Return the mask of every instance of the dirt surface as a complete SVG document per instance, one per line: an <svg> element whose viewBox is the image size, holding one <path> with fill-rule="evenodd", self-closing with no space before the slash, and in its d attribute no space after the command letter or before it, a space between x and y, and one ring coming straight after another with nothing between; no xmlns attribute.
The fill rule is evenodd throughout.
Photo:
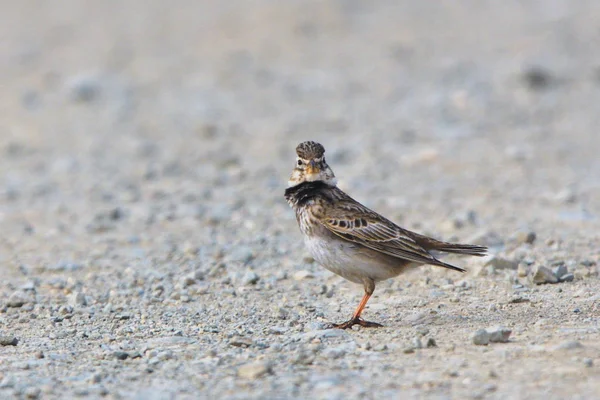
<svg viewBox="0 0 600 400"><path fill-rule="evenodd" d="M2 1L0 27L0 398L59 399L74 397L158 399L193 398L469 398L600 399L600 156L600 35L600 4L596 1L417 2L409 1L229 1L225 2L41 1ZM294 216L282 196L295 160L294 147L305 139L324 143L328 161L348 194L405 227L441 238L490 245L492 257L447 259L470 270L464 275L427 266L379 285L363 316L386 325L381 329L331 330L326 323L346 320L362 296L362 288L329 273L307 257ZM482 345L488 333L475 331L498 326L511 330L508 342Z"/></svg>

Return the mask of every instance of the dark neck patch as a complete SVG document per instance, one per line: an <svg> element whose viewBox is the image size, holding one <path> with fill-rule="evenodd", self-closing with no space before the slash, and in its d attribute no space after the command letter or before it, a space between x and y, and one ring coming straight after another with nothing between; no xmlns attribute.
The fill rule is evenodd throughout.
<svg viewBox="0 0 600 400"><path fill-rule="evenodd" d="M323 181L315 181L313 182L306 182L290 187L285 190L285 197L288 202L292 203L296 206L302 206L316 197L324 197L328 199L330 198L326 194L331 187Z"/></svg>

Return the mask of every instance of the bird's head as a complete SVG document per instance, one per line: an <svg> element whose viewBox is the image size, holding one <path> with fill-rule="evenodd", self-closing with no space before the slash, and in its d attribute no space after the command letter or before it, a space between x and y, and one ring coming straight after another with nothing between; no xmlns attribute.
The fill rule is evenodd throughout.
<svg viewBox="0 0 600 400"><path fill-rule="evenodd" d="M288 186L292 187L305 182L312 182L321 181L331 186L336 186L337 180L333 172L326 162L324 157L325 149L321 144L311 141L306 141L298 145L296 149L297 154L295 167L288 182Z"/></svg>

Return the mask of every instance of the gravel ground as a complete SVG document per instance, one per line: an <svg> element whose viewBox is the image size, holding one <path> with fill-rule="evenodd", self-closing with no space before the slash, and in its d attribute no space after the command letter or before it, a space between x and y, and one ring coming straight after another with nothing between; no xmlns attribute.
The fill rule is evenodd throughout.
<svg viewBox="0 0 600 400"><path fill-rule="evenodd" d="M192 398L544 398L600 399L600 157L600 36L600 3L593 1L420 2L391 0L378 2L338 1L119 2L3 0L0 16L0 272L0 398L59 399L72 397L157 399ZM470 271L463 275L428 266L379 285L364 314L366 318L386 325L380 329L330 330L326 322L347 320L363 290L322 269L309 258L283 192L295 160L294 147L302 140L322 141L342 190L406 227L441 238L490 245L490 258L448 258Z"/></svg>

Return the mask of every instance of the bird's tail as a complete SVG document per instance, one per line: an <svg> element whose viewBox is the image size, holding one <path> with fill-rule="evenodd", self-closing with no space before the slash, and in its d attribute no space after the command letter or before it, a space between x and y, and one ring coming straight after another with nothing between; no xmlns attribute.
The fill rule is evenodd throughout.
<svg viewBox="0 0 600 400"><path fill-rule="evenodd" d="M487 247L483 246L476 245L460 244L455 244L443 242L437 242L432 248L431 253L435 255L439 253L450 253L466 255L481 256L485 256L487 252ZM437 260L439 262L434 264L446 268L461 272L465 272L466 270L462 268Z"/></svg>
<svg viewBox="0 0 600 400"><path fill-rule="evenodd" d="M449 253L469 255L478 256L485 256L487 253L487 247L483 246L476 245L462 244L455 244L443 242L440 242L434 246L433 250L443 252Z"/></svg>

